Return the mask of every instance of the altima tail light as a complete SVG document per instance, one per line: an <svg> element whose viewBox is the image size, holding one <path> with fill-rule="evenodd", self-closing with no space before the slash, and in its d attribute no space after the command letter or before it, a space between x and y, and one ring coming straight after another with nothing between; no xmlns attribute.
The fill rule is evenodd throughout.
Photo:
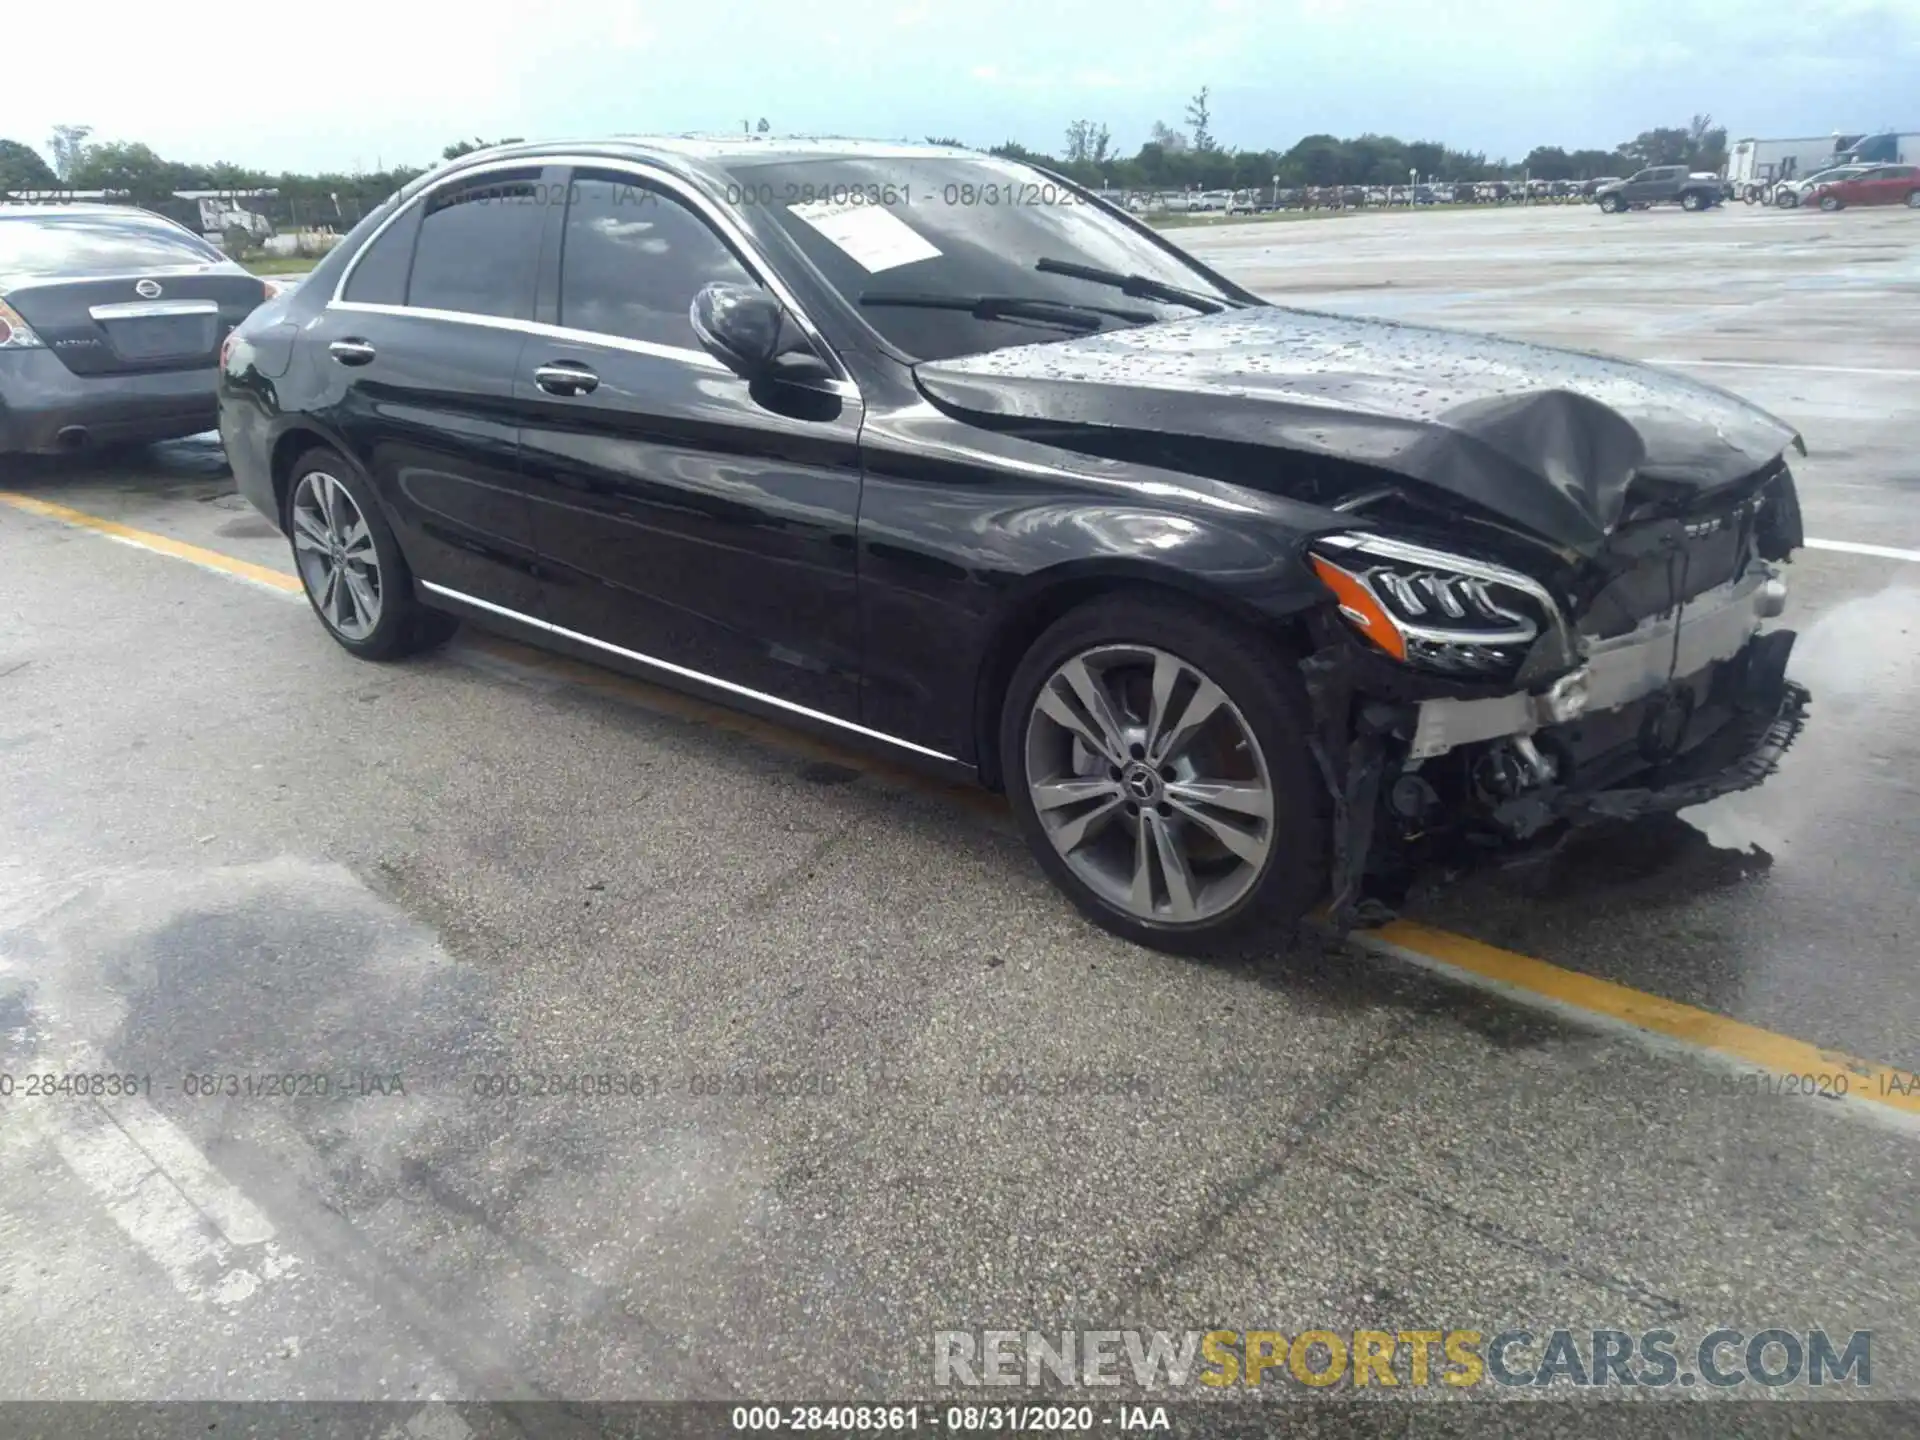
<svg viewBox="0 0 1920 1440"><path fill-rule="evenodd" d="M5 300L0 300L0 348L12 349L43 348L43 343L21 316Z"/></svg>
<svg viewBox="0 0 1920 1440"><path fill-rule="evenodd" d="M1342 617L1365 638L1394 659L1424 669L1471 678L1512 677L1544 629L1562 629L1557 604L1538 581L1502 566L1370 534L1325 536L1315 539L1309 558L1317 575L1333 594Z"/></svg>

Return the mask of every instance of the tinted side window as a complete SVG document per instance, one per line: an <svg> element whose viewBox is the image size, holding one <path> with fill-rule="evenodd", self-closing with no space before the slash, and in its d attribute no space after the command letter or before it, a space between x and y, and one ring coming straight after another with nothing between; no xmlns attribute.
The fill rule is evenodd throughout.
<svg viewBox="0 0 1920 1440"><path fill-rule="evenodd" d="M414 252L406 302L409 306L530 320L532 316L534 279L547 197L534 169L522 175L495 173L466 184L442 188L427 199Z"/></svg>
<svg viewBox="0 0 1920 1440"><path fill-rule="evenodd" d="M755 283L736 256L702 218L672 197L616 175L580 171L572 184L561 256L558 322L565 327L688 349L699 348L688 316L694 295L709 282Z"/></svg>
<svg viewBox="0 0 1920 1440"><path fill-rule="evenodd" d="M342 296L343 300L367 303L396 305L405 304L409 271L423 213L420 204L410 207L382 231L362 253L356 262Z"/></svg>

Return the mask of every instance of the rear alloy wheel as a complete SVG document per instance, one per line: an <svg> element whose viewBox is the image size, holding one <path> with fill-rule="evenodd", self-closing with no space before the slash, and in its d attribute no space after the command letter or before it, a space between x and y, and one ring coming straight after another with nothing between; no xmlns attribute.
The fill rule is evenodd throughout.
<svg viewBox="0 0 1920 1440"><path fill-rule="evenodd" d="M411 576L397 544L365 482L336 453L317 449L303 458L293 473L285 524L304 589L311 606L334 639L354 655L373 660L395 659L443 643L458 625L454 617L422 607L414 597Z"/></svg>
<svg viewBox="0 0 1920 1440"><path fill-rule="evenodd" d="M1681 204L1683 209L1689 211L1699 211L1706 208L1706 198L1698 192L1688 191L1681 196Z"/></svg>
<svg viewBox="0 0 1920 1440"><path fill-rule="evenodd" d="M1909 193L1907 203L1910 208L1920 209L1920 190L1916 190Z"/></svg>
<svg viewBox="0 0 1920 1440"><path fill-rule="evenodd" d="M1277 940L1323 895L1326 845L1325 796L1305 743L1304 696L1284 656L1260 636L1174 601L1117 596L1076 610L1039 639L1014 676L1001 729L1007 791L1031 847L1042 865L1090 919L1136 943L1182 953L1209 953L1257 929Z"/></svg>

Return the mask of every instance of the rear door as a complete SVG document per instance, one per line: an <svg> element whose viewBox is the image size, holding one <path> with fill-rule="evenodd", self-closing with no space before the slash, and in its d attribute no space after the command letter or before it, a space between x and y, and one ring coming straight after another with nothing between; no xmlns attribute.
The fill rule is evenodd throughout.
<svg viewBox="0 0 1920 1440"><path fill-rule="evenodd" d="M125 376L169 371L214 369L223 337L266 298L264 282L241 270L207 242L158 216L103 207L96 213L25 214L0 219L0 293L68 369L81 376Z"/></svg>
<svg viewBox="0 0 1920 1440"><path fill-rule="evenodd" d="M1891 165L1877 168L1864 177L1871 182L1866 188L1869 193L1862 203L1878 205L1904 204L1914 187L1915 168L1901 165Z"/></svg>
<svg viewBox="0 0 1920 1440"><path fill-rule="evenodd" d="M417 580L451 598L537 616L539 590L527 500L520 482L513 390L531 324L549 188L540 165L496 165L461 174L414 199L361 251L311 333L307 352L324 389L314 411L370 476Z"/></svg>
<svg viewBox="0 0 1920 1440"><path fill-rule="evenodd" d="M521 448L553 624L641 657L842 720L857 716L859 661L855 534L861 486L858 440L863 411L853 387L842 380L829 390L747 384L701 349L688 317L694 296L706 283L764 284L746 251L716 223L718 212L663 175L583 168L574 172L552 275L552 330L538 335L521 357L516 396L524 414Z"/></svg>

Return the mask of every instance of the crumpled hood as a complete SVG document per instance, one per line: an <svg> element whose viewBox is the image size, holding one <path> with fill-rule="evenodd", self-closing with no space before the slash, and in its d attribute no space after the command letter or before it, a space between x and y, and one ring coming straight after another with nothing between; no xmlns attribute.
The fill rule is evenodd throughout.
<svg viewBox="0 0 1920 1440"><path fill-rule="evenodd" d="M1786 423L1722 390L1631 362L1460 332L1276 307L1260 307L921 364L915 372L928 399L949 409L995 419L1168 433L1270 446L1360 462L1466 498L1556 544L1587 555L1597 551L1618 521L1635 477L1702 491L1733 483L1773 461L1800 438Z"/></svg>

